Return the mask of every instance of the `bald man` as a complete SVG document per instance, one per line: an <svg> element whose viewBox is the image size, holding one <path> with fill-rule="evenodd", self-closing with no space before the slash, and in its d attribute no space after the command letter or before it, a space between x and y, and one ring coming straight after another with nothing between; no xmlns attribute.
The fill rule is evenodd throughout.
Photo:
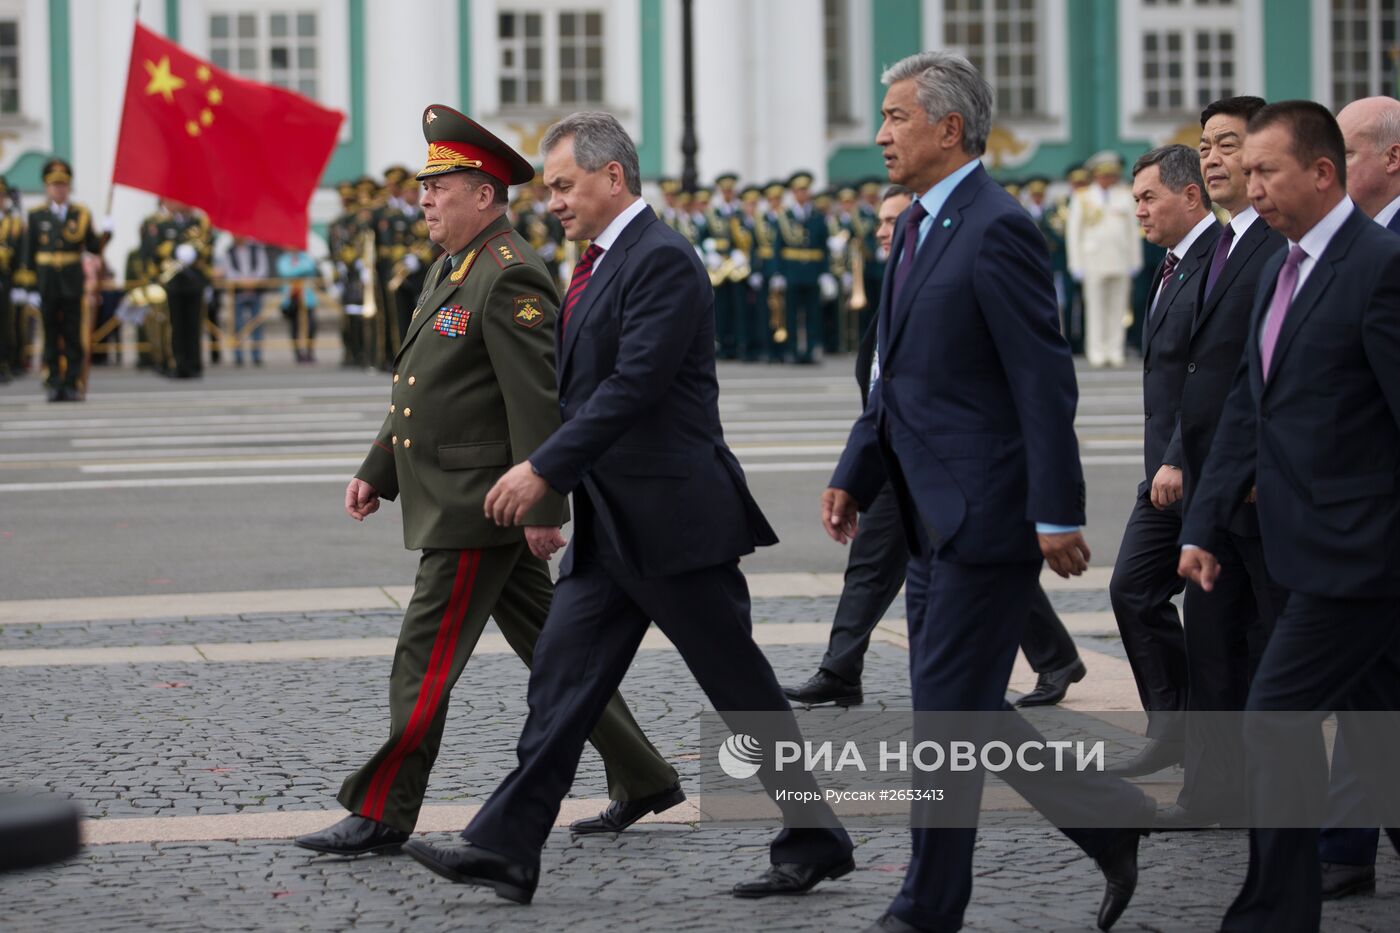
<svg viewBox="0 0 1400 933"><path fill-rule="evenodd" d="M1358 100L1346 106L1336 117L1344 136L1346 151L1347 189L1355 204L1378 223L1400 234L1400 101L1385 95Z"/></svg>

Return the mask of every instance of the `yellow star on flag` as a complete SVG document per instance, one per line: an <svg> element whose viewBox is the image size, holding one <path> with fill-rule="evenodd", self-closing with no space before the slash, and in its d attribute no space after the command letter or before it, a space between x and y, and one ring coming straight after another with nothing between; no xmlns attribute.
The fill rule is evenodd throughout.
<svg viewBox="0 0 1400 933"><path fill-rule="evenodd" d="M169 56L164 56L158 64L149 60L145 61L145 67L151 79L145 90L148 95L155 94L161 94L168 103L174 103L173 92L182 88L186 85L185 81L172 73Z"/></svg>
<svg viewBox="0 0 1400 933"><path fill-rule="evenodd" d="M222 103L222 93L220 89L216 87L213 87L207 93L207 100L212 105L218 105Z"/></svg>
<svg viewBox="0 0 1400 933"><path fill-rule="evenodd" d="M198 68L196 73L198 78L201 82L208 82L211 76L211 69L206 65L200 65Z"/></svg>

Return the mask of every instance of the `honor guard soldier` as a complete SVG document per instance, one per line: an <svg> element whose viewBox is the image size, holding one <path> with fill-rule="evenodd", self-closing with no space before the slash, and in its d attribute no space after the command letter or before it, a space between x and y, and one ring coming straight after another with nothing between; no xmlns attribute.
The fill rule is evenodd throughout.
<svg viewBox="0 0 1400 933"><path fill-rule="evenodd" d="M787 186L792 195L793 204L778 213L779 249L779 274L773 283L785 291L787 339L784 359L807 365L816 362L822 353L823 331L821 281L830 275L829 233L825 216L814 208L811 188L813 177L810 172L800 171L788 178Z"/></svg>
<svg viewBox="0 0 1400 933"><path fill-rule="evenodd" d="M765 312L767 359L770 363L782 363L788 336L780 255L779 215L785 210L784 201L786 190L783 182L774 180L765 185L762 190L763 198L755 212L756 257L755 262L755 273L762 276L760 289L761 305Z"/></svg>
<svg viewBox="0 0 1400 933"><path fill-rule="evenodd" d="M23 256L25 233L24 219L11 206L12 194L5 179L0 176L0 384L9 383L20 370L21 335L27 331L24 319L25 309L29 302L29 289L18 284L17 277Z"/></svg>
<svg viewBox="0 0 1400 933"><path fill-rule="evenodd" d="M728 360L737 359L747 273L736 280L733 273L746 262L736 245L734 226L738 218L737 187L738 175L727 171L716 178L714 193L704 211L707 237L703 244L706 263L715 293L715 334L718 358Z"/></svg>
<svg viewBox="0 0 1400 933"><path fill-rule="evenodd" d="M1135 215L1136 206L1130 190L1121 182L1122 163L1117 154L1107 150L1095 155L1086 163L1094 182L1075 192L1071 199L1067 221L1066 239L1068 266L1074 278L1082 283L1084 308L1086 357L1092 367L1123 365L1125 348L1125 317L1129 314L1133 276L1143 267L1142 239Z"/></svg>
<svg viewBox="0 0 1400 933"><path fill-rule="evenodd" d="M424 111L423 128L428 144L423 203L432 237L447 253L433 264L393 368L391 400L382 429L346 492L346 511L360 521L378 508L380 498L400 500L405 546L423 551L414 591L405 614L390 674L390 735L374 756L345 780L337 799L352 814L327 830L295 840L303 847L344 856L397 850L413 831L445 726L450 695L490 616L528 665L549 609L553 591L547 564L534 553L556 538L569 513L565 496L551 493L526 514L525 527L499 527L484 515L485 494L512 465L523 462L562 424L555 375L555 324L559 298L541 258L515 233L505 213L508 185L529 182L534 170L520 155L475 122L447 106L433 105ZM605 764L612 803L599 818L574 824L575 833L621 831L647 812L658 812L684 799L676 773L647 740L616 693L601 712L593 737Z"/></svg>
<svg viewBox="0 0 1400 933"><path fill-rule="evenodd" d="M846 247L835 212L836 194L835 189L829 187L816 193L812 200L813 208L824 219L827 239L828 261L825 275L819 278L822 322L820 347L824 353L836 353L839 345L841 314L841 297L840 280L846 267Z"/></svg>
<svg viewBox="0 0 1400 933"><path fill-rule="evenodd" d="M82 344L84 280L82 252L99 253L110 237L110 230L97 231L88 208L69 200L72 170L65 160L54 158L44 164L41 174L48 198L46 203L30 213L27 226L28 235L24 270L33 275L44 329L44 361L49 401L80 401L79 384L83 369L84 353Z"/></svg>
<svg viewBox="0 0 1400 933"><path fill-rule="evenodd" d="M658 180L658 187L662 197L662 207L657 210L658 217L670 228L685 235L682 229L685 222L684 215L678 205L679 196L682 190L682 182L678 179L666 177Z"/></svg>
<svg viewBox="0 0 1400 933"><path fill-rule="evenodd" d="M342 367L366 367L369 361L364 324L364 294L370 275L367 263L361 261L365 228L355 184L347 181L336 186L342 200L342 212L328 226L327 242L333 273L332 291L339 301L342 309L341 331L343 346Z"/></svg>
<svg viewBox="0 0 1400 933"><path fill-rule="evenodd" d="M211 254L213 237L207 218L201 211L171 199L162 199L162 209L153 216L143 231L142 248L150 279L164 289L168 307L172 375L176 378L195 378L202 375L201 338L205 316L204 297L212 276Z"/></svg>

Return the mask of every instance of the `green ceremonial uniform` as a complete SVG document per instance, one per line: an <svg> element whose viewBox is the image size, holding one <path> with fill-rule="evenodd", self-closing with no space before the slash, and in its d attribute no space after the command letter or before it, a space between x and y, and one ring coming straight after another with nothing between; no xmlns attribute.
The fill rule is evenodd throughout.
<svg viewBox="0 0 1400 933"><path fill-rule="evenodd" d="M24 268L34 275L44 330L44 360L47 387L76 392L83 365L82 330L82 305L84 289L83 252L99 253L105 241L93 228L90 212L82 205L69 201L64 212L50 202L30 212L28 220L28 240Z"/></svg>
<svg viewBox="0 0 1400 933"><path fill-rule="evenodd" d="M211 280L212 231L204 214L195 210L176 212L162 210L151 216L143 228L141 248L150 280L162 284L166 293L170 325L169 336L174 375L178 378L190 378L202 374L201 344L204 316L204 293ZM180 263L177 254L186 243L194 250L194 262Z"/></svg>
<svg viewBox="0 0 1400 933"><path fill-rule="evenodd" d="M18 213L8 211L0 215L0 383L8 382L13 374L21 369L21 349L24 319L24 308L12 302L11 292L18 284L18 267L23 257L25 234L25 221ZM7 194L0 189L0 196Z"/></svg>
<svg viewBox="0 0 1400 933"><path fill-rule="evenodd" d="M547 564L529 553L521 527L498 527L482 514L486 493L511 466L526 459L560 424L554 365L557 292L542 259L515 235L507 218L501 215L455 256L433 263L394 365L389 415L357 475L385 499L400 499L406 548L423 550L412 599L405 613L390 677L391 732L380 751L345 781L338 798L348 810L401 830L412 831L442 738L448 698L489 618L494 617L510 645L529 664L553 594ZM607 768L610 797L623 801L656 794L678 783L676 772L651 746L618 695L613 695L591 738ZM424 129L429 143L454 139L467 162L474 146L510 169L509 183L520 184L533 174L529 164L483 129L449 108L436 105L425 110ZM566 499L550 491L528 515L525 524L555 527L568 519ZM433 148L420 179L461 169Z"/></svg>
<svg viewBox="0 0 1400 933"><path fill-rule="evenodd" d="M826 216L809 201L805 208L798 206L787 207L778 214L778 254L781 276L785 279L786 291L785 299L788 336L785 355L788 360L808 364L815 362L824 344L820 278L830 272L831 264L827 241L830 234ZM788 180L790 189L797 185L810 185L811 175L801 171Z"/></svg>

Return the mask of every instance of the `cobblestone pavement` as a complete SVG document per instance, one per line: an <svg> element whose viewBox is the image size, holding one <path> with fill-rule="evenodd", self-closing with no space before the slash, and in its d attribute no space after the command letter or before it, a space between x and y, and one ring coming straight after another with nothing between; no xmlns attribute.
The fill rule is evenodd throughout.
<svg viewBox="0 0 1400 933"><path fill-rule="evenodd" d="M311 855L280 841L108 845L90 848L71 864L0 877L6 929L18 931L363 930L601 931L632 930L727 931L860 931L881 913L897 890L908 855L907 837L899 831L856 832L858 871L800 898L741 901L726 895L727 887L762 868L769 833L765 830L680 827L639 829L619 836L571 840L566 831L555 831L544 854L542 884L531 908L512 906L483 889L451 885L404 856L342 860ZM966 929L980 931L1091 931L1102 886L1101 876L1080 852L1054 831L990 825L980 832L973 899ZM1241 833L1160 834L1143 842L1139 892L1114 931L1182 933L1214 929L1241 881L1247 845ZM1391 931L1400 905L1400 863L1387 848L1378 867L1378 895L1324 905L1325 931ZM450 842L452 834L433 833L428 840Z"/></svg>

